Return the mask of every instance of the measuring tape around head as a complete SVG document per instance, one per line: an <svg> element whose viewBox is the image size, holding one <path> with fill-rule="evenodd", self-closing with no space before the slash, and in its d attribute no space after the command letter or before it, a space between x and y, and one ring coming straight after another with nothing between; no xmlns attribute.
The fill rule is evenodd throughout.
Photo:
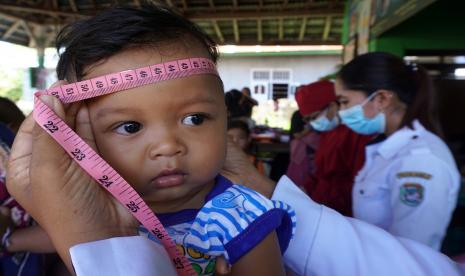
<svg viewBox="0 0 465 276"><path fill-rule="evenodd" d="M159 239L167 251L179 275L197 275L186 257L180 254L174 242L156 216L134 189L101 157L88 145L62 120L46 105L38 98L41 94L52 95L58 98L64 103L69 103L158 82L183 77L202 74L218 75L215 64L211 60L203 58L192 58L163 63L145 67L102 76L91 79L64 85L37 92L35 95L36 99L33 114L35 121L58 142L73 159L98 183L107 190L124 206L129 210L134 217Z"/></svg>

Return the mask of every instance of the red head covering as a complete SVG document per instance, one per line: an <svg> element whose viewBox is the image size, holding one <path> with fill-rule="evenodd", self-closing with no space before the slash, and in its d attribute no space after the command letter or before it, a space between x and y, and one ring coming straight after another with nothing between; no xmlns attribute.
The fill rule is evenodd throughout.
<svg viewBox="0 0 465 276"><path fill-rule="evenodd" d="M300 87L295 95L295 99L296 99L300 112L304 117L309 115L314 112L319 111L325 108L330 102L336 101L336 97L333 83L325 80L326 81L319 81Z"/></svg>

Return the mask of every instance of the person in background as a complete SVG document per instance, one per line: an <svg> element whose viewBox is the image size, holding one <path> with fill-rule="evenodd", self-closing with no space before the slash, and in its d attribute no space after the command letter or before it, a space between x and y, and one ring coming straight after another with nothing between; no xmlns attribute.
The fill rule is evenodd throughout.
<svg viewBox="0 0 465 276"><path fill-rule="evenodd" d="M311 84L299 87L295 95L299 110L305 123L307 121L307 127L299 134L294 135L295 139L292 140L290 146L290 160L286 175L295 183L307 192L311 189L311 183L314 183L315 163L315 155L320 143L320 132L313 129L308 123L316 118L322 113L326 113L325 110L331 103L336 101L336 96L334 92L334 85L329 81L319 81Z"/></svg>
<svg viewBox="0 0 465 276"><path fill-rule="evenodd" d="M25 118L25 116L22 111L18 108L16 104L8 98L0 97L0 122L4 124L8 127L15 133L17 132L21 124Z"/></svg>
<svg viewBox="0 0 465 276"><path fill-rule="evenodd" d="M347 216L352 215L352 188L355 175L363 165L365 144L373 137L357 134L345 126L340 124L337 116L338 106L332 82L327 80L314 83L306 94L297 93L296 98L302 110L306 110L316 98L323 99L322 95L331 95L326 103L322 102L317 108L324 108L304 117L306 122L315 137L319 137L318 143L313 152L306 147L306 151L293 148L292 153L294 158L287 173L291 179L297 180L297 176L305 176L304 188L308 195L316 202L329 207ZM314 165L300 168L297 164L303 164L301 160Z"/></svg>
<svg viewBox="0 0 465 276"><path fill-rule="evenodd" d="M244 122L240 120L229 120L228 123L228 129L227 131L228 139L236 144L246 153L250 160L261 174L267 175L266 164L255 156L252 151L252 139L248 125Z"/></svg>
<svg viewBox="0 0 465 276"><path fill-rule="evenodd" d="M331 102L325 110L319 114L317 118L311 121L310 124L314 130L320 132L320 143L315 155L315 167L312 182L308 184L307 191L311 198L316 202L331 208L346 216L352 216L352 189L355 176L361 168L365 160L365 145L374 137L371 135L365 135L357 134L346 126L339 123L339 119L337 113L339 106L337 102ZM334 92L334 84L332 88Z"/></svg>
<svg viewBox="0 0 465 276"><path fill-rule="evenodd" d="M241 91L241 92L243 96L240 101L239 103L243 108L245 112L246 116L250 118L252 115L252 113L253 107L258 105L258 102L254 99L252 98L250 89L247 87L243 87Z"/></svg>
<svg viewBox="0 0 465 276"><path fill-rule="evenodd" d="M431 80L426 70L414 64L405 64L403 60L390 54L378 52L358 56L342 68L336 79L336 92L340 106L339 116L344 124L356 133L368 135L379 135L376 139L366 147L366 162L356 177L353 189L353 212L355 218L366 221L384 229L396 236L409 238L420 242L434 249L439 250L456 203L460 183L459 172L450 150L438 135L440 133L432 106L433 97Z"/></svg>
<svg viewBox="0 0 465 276"><path fill-rule="evenodd" d="M225 93L225 100L227 108L228 114L228 119L238 119L242 120L247 123L250 130L255 126L255 121L251 118L253 106L259 104L255 100L247 95L236 89L233 89Z"/></svg>
<svg viewBox="0 0 465 276"><path fill-rule="evenodd" d="M225 101L227 109L228 114L228 119L233 119L240 118L246 116L246 112L244 111L242 107L239 103L243 95L240 91L236 89L228 90L225 94Z"/></svg>
<svg viewBox="0 0 465 276"><path fill-rule="evenodd" d="M294 138L298 138L300 133L304 130L305 126L305 121L304 123L303 118L299 110L295 110L297 111L294 111L291 117L290 128L289 132L290 138L290 140L293 140Z"/></svg>

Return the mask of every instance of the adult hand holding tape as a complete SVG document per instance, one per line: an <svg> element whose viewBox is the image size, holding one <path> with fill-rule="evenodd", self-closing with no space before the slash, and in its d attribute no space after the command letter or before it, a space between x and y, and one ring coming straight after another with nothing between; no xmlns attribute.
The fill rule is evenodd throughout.
<svg viewBox="0 0 465 276"><path fill-rule="evenodd" d="M8 175L8 189L20 204L24 206L39 224L43 226L51 238L58 252L66 262L68 269L72 271L69 253L69 248L75 244L117 236L136 235L136 221L130 213L126 210L107 192L103 189L85 172L71 158L56 141L36 124L31 113L21 127L16 137L9 162ZM74 103L65 107L59 100L52 96L44 96L39 98L48 106L85 140L88 145L95 149L92 132L89 123L87 109L84 103ZM61 80L53 86L67 84Z"/></svg>

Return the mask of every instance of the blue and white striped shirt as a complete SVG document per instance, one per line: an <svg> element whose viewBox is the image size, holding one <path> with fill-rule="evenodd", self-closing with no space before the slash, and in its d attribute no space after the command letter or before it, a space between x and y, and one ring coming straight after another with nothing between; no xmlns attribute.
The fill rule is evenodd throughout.
<svg viewBox="0 0 465 276"><path fill-rule="evenodd" d="M235 185L222 176L218 176L214 187L206 197L204 206L200 209L189 209L169 214L159 214L158 217L178 246L192 264L199 275L214 275L215 257L223 255L232 265L263 240L269 233L276 230L281 250L284 254L295 229L295 212L285 203L270 200L255 191L239 185ZM158 242L159 241L141 226L139 232Z"/></svg>

